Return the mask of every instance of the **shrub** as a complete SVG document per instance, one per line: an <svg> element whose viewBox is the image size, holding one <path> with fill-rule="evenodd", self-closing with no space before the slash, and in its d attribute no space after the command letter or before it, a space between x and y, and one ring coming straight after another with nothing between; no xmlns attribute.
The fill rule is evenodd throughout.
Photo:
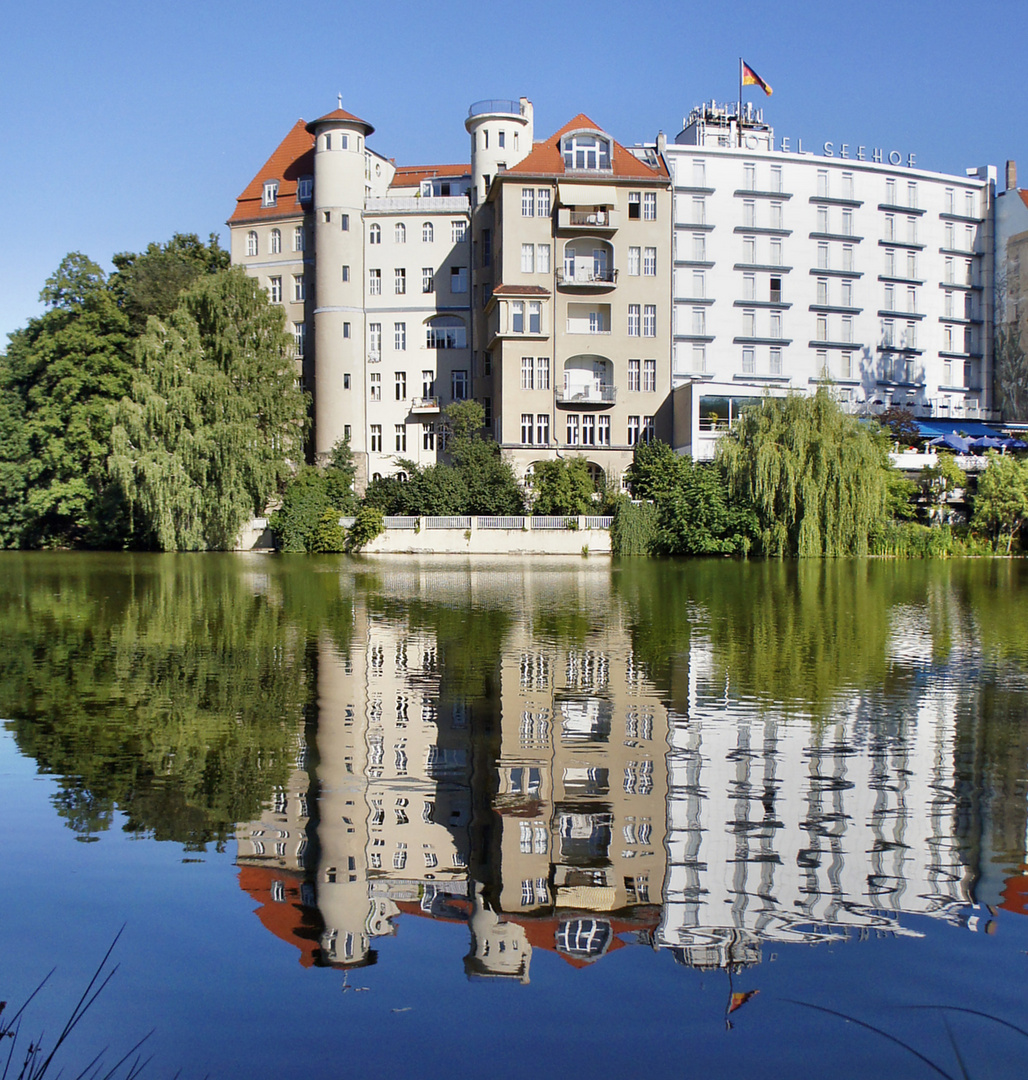
<svg viewBox="0 0 1028 1080"><path fill-rule="evenodd" d="M358 509L354 523L347 534L345 547L348 552L358 552L368 543L384 531L384 516L380 508L365 505Z"/></svg>

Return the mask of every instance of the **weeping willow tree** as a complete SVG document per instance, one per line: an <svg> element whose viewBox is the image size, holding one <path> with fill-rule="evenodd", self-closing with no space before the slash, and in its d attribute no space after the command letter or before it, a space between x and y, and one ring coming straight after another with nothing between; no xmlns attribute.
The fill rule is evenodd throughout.
<svg viewBox="0 0 1028 1080"><path fill-rule="evenodd" d="M748 499L757 510L764 553L774 556L795 555L806 557L867 555L870 533L885 522L890 470L886 444L878 430L844 413L827 389L822 388L812 397L794 394L781 398L766 397L760 404L744 411L730 434L719 442L718 457L726 470L733 495Z"/></svg>
<svg viewBox="0 0 1028 1080"><path fill-rule="evenodd" d="M247 517L260 512L301 460L306 417L305 395L296 387L292 339L284 332L282 309L269 303L261 287L237 268L206 277L183 295L179 305L163 323L152 317L139 342L139 370L130 393L116 409L108 468L125 493L136 526L153 547L163 550L230 549Z"/></svg>

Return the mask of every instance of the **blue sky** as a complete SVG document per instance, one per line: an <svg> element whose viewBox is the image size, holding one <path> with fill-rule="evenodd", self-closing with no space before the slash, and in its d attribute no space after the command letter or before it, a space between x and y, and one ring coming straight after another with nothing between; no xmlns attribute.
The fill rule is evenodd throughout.
<svg viewBox="0 0 1028 1080"><path fill-rule="evenodd" d="M1026 60L1028 0L905 0L752 2L525 0L501 6L456 0L356 4L348 0L306 0L292 5L258 0L186 0L160 5L132 0L36 0L6 7L0 45L0 159L11 190L0 255L0 340L40 311L38 291L66 252L81 250L108 268L110 256L181 232L222 233L236 197L297 118L310 119L335 107L338 92L346 108L374 124L373 148L403 164L466 161L470 155L463 120L475 99L527 95L535 104L536 138L546 137L577 112L585 112L623 143L652 140L660 129L673 138L690 107L704 99L735 100L740 55L773 87L773 97L747 91L779 134L819 146L825 139L916 153L919 167L948 172L1020 158L1028 179L1028 127L1015 78Z"/></svg>

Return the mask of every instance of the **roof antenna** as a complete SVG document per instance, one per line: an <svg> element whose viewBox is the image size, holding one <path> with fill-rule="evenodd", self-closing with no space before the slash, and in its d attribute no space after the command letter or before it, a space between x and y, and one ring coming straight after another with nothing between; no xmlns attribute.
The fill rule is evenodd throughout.
<svg viewBox="0 0 1028 1080"><path fill-rule="evenodd" d="M340 93L337 95L338 107L341 111L342 108L342 94Z"/></svg>

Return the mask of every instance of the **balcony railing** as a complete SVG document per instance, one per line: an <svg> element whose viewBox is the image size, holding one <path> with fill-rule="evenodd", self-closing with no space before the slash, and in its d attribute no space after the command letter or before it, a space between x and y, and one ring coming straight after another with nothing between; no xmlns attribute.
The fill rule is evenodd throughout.
<svg viewBox="0 0 1028 1080"><path fill-rule="evenodd" d="M612 384L593 383L588 385L574 385L567 387L557 387L556 392L556 399L558 403L569 404L613 404L616 399L616 387Z"/></svg>
<svg viewBox="0 0 1028 1080"><path fill-rule="evenodd" d="M414 397L411 401L411 412L438 412L440 407L438 397Z"/></svg>
<svg viewBox="0 0 1028 1080"><path fill-rule="evenodd" d="M611 230L618 228L619 224L619 211L615 209L576 209L561 207L558 212L558 227L563 229L572 228Z"/></svg>
<svg viewBox="0 0 1028 1080"><path fill-rule="evenodd" d="M572 273L566 268L557 270L557 279L558 285L569 286L583 286L612 285L616 284L618 271L614 268L587 266L577 266Z"/></svg>
<svg viewBox="0 0 1028 1080"><path fill-rule="evenodd" d="M522 115L522 107L519 101L507 99L485 99L474 103L470 106L468 116L472 117L485 114L499 114Z"/></svg>

